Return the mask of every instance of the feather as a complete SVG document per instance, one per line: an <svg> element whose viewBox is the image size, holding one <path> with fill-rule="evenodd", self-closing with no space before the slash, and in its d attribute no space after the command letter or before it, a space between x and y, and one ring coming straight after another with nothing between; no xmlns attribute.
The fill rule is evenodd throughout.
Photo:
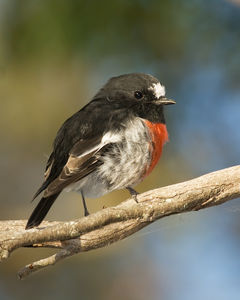
<svg viewBox="0 0 240 300"><path fill-rule="evenodd" d="M43 197L38 204L32 213L28 221L25 229L29 229L39 225L42 221L46 215L56 199L58 197L59 193L57 193L47 197Z"/></svg>

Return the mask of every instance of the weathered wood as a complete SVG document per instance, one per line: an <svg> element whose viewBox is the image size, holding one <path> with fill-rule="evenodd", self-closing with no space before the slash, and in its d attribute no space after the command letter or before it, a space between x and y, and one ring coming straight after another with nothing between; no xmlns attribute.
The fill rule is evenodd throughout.
<svg viewBox="0 0 240 300"><path fill-rule="evenodd" d="M50 222L44 221L39 228L25 230L26 220L0 221L0 260L7 259L11 252L20 247L32 245L35 247L48 247L60 249L57 253L49 257L25 266L18 274L21 279L26 276L45 267L52 265L67 257L83 251L87 251L105 246L128 236L160 218L174 214L198 210L212 206L221 204L235 198L240 197L240 165L215 172L184 182L149 191L142 194L138 195L138 203L130 199L114 207L104 209L87 217L82 218L71 222Z"/></svg>

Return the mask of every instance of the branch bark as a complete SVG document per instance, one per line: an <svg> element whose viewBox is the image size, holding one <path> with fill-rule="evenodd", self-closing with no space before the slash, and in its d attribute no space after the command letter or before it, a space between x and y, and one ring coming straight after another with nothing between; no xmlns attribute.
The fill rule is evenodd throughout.
<svg viewBox="0 0 240 300"><path fill-rule="evenodd" d="M107 208L83 218L74 221L66 222L50 222L44 221L39 228L25 230L26 220L0 221L0 261L8 258L12 251L24 246L41 247L47 247L59 249L57 253L47 258L37 261L26 266L18 272L19 278L23 278L34 272L54 264L65 258L83 251L87 251L105 246L122 239L130 235L158 219L171 215L185 212L194 211L223 203L232 199L240 197L240 165L204 175L195 179L149 191L142 194L138 195L138 204L133 199L129 199L114 207Z"/></svg>

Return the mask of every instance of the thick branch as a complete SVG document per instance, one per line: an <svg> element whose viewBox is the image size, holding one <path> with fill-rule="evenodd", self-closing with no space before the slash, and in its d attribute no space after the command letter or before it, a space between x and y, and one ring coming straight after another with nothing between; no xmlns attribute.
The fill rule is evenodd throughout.
<svg viewBox="0 0 240 300"><path fill-rule="evenodd" d="M59 248L60 250L57 254L29 265L18 273L21 278L33 272L45 267L53 264L64 258L83 251L87 251L105 246L128 236L160 218L173 214L197 210L219 204L235 198L240 197L240 166L237 166L207 174L192 180L146 192L142 194L138 195L138 205L134 200L130 199L122 203L115 207L104 209L87 217L82 218L71 222L43 222L40 228L31 229L26 231L24 229L26 221L0 221L0 260L6 259L12 251L20 247L31 245L35 247L46 247Z"/></svg>

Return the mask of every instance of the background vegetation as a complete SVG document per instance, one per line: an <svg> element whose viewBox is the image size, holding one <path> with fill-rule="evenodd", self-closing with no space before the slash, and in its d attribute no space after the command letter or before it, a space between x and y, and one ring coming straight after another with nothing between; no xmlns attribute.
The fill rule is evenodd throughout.
<svg viewBox="0 0 240 300"><path fill-rule="evenodd" d="M61 123L90 99L101 85L111 76L131 72L146 72L155 75L166 87L168 96L176 100L178 105L166 108L170 142L166 145L162 160L151 176L138 186L139 191L182 181L207 172L239 163L240 143L239 117L240 111L240 10L239 1L214 0L210 1L192 0L113 0L91 1L36 0L32 1L0 0L0 186L0 219L23 219L28 217L35 204L29 202L41 182L46 158L51 150L51 143ZM239 237L240 228L239 215L240 207L237 200L222 206L195 213L173 216L160 221L128 239L108 248L79 255L20 283L15 277L17 268L37 257L45 255L44 250L23 249L13 254L11 259L1 264L0 275L0 299L7 299L114 299L139 300L144 299L184 300L191 299L239 299L240 292ZM67 220L77 218L83 214L79 195L63 193L49 214L48 219ZM91 212L120 202L129 195L124 191L119 191L96 200L88 199Z"/></svg>

